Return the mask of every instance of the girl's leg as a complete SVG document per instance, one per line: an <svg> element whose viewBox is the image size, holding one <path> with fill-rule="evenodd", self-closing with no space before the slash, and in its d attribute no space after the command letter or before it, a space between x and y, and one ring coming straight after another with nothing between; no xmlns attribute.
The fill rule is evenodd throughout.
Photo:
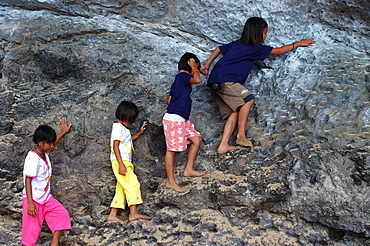
<svg viewBox="0 0 370 246"><path fill-rule="evenodd" d="M114 208L112 207L109 215L108 216L107 220L110 221L123 221L123 220L117 217L118 208Z"/></svg>
<svg viewBox="0 0 370 246"><path fill-rule="evenodd" d="M194 164L202 141L202 138L199 136L188 139L192 142L188 150L188 156L186 166L184 172L184 176L187 177L199 177L205 175L206 172L205 171L201 172L198 172L193 169Z"/></svg>
<svg viewBox="0 0 370 246"><path fill-rule="evenodd" d="M218 154L225 154L230 151L236 148L237 147L229 145L229 141L231 136L235 129L236 125L238 121L238 116L239 112L233 112L228 118L225 124L223 134L220 145L219 144L218 150Z"/></svg>
<svg viewBox="0 0 370 246"><path fill-rule="evenodd" d="M58 246L61 238L62 234L63 231L70 230L71 228L70 216L69 213L61 203L53 197L52 197L44 204L45 220L46 222L53 234L52 238L52 242L51 245L54 246Z"/></svg>
<svg viewBox="0 0 370 246"><path fill-rule="evenodd" d="M171 151L167 150L166 153L164 161L165 162L165 166L167 177L166 187L174 190L178 192L186 192L187 190L179 186L176 182L174 178L174 159L176 152Z"/></svg>
<svg viewBox="0 0 370 246"><path fill-rule="evenodd" d="M37 212L38 212L35 217L28 214L28 203L27 198L23 198L22 205L23 209L22 222L22 245L36 245L41 231L44 218L43 206L35 202L34 203L36 207Z"/></svg>
<svg viewBox="0 0 370 246"><path fill-rule="evenodd" d="M111 210L109 215L108 216L107 220L110 221L123 221L123 220L117 217L118 210L119 208L124 209L125 209L126 202L126 198L123 186L120 181L122 180L125 176L120 175L118 171L119 167L118 161L113 159L112 164L112 169L117 180L114 198L113 199L110 206L111 206Z"/></svg>
<svg viewBox="0 0 370 246"><path fill-rule="evenodd" d="M249 101L242 106L239 111L238 118L238 131L236 143L239 145L247 147L253 147L252 142L246 138L245 132L246 126L251 108L254 102L254 99L250 100L252 101Z"/></svg>
<svg viewBox="0 0 370 246"><path fill-rule="evenodd" d="M137 205L130 205L129 210L130 208L129 221L131 221L139 219L150 219L150 217L140 214L137 211Z"/></svg>
<svg viewBox="0 0 370 246"><path fill-rule="evenodd" d="M52 238L51 246L59 246L60 239L62 235L63 230L62 232L62 230L58 230L54 232Z"/></svg>

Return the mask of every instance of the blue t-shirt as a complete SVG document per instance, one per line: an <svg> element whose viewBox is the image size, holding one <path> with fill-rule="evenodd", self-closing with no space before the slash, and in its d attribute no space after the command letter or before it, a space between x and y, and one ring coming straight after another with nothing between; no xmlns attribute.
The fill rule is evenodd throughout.
<svg viewBox="0 0 370 246"><path fill-rule="evenodd" d="M254 64L255 60L264 60L271 52L273 48L269 46L258 44L254 46L252 45L248 45L237 40L228 44L218 47L223 55L223 56L215 65L212 70L209 78L207 84L212 84L222 82L236 82L242 84L244 84Z"/></svg>
<svg viewBox="0 0 370 246"><path fill-rule="evenodd" d="M181 72L176 75L175 80L172 85L171 87L170 96L172 96L170 103L167 108L167 113L179 115L187 120L189 119L191 108L192 100L190 96L192 91L192 87L190 81L191 77L193 76L185 72Z"/></svg>

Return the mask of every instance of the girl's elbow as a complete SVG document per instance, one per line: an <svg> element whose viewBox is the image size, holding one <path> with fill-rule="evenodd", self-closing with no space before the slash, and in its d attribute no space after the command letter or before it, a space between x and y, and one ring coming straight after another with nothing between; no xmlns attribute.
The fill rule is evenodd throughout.
<svg viewBox="0 0 370 246"><path fill-rule="evenodd" d="M272 55L281 55L284 53L282 52L281 51L281 50L275 48L269 53Z"/></svg>
<svg viewBox="0 0 370 246"><path fill-rule="evenodd" d="M198 84L201 83L201 79L195 79L191 82L194 84Z"/></svg>

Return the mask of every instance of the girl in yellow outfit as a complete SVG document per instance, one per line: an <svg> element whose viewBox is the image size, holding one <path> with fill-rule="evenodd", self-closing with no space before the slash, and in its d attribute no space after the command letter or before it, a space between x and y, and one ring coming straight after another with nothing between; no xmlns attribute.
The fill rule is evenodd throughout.
<svg viewBox="0 0 370 246"><path fill-rule="evenodd" d="M140 184L134 171L134 167L132 163L132 154L133 146L132 141L138 138L145 130L146 122L143 123L138 133L131 135L130 131L127 127L135 121L138 115L138 108L134 103L126 101L122 101L117 108L116 113L117 121L113 124L110 143L111 149L111 153L110 157L114 174L117 180L115 195L111 204L111 211L108 217L108 221L123 221L117 217L118 208L125 209L127 203L130 209L129 218L129 222L138 219L150 219L150 218L137 212L137 205L143 203L140 190Z"/></svg>

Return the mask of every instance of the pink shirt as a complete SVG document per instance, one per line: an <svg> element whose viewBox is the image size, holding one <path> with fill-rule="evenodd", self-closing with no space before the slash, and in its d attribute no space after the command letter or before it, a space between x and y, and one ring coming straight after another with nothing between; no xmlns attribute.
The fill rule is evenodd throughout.
<svg viewBox="0 0 370 246"><path fill-rule="evenodd" d="M24 181L23 198L27 198L25 185L26 177L31 177L32 179L31 183L32 189L32 197L34 201L40 204L43 204L48 201L51 196L50 187L50 179L52 171L51 165L48 153L45 153L46 160L42 159L33 149L28 152L25 160L23 174Z"/></svg>

